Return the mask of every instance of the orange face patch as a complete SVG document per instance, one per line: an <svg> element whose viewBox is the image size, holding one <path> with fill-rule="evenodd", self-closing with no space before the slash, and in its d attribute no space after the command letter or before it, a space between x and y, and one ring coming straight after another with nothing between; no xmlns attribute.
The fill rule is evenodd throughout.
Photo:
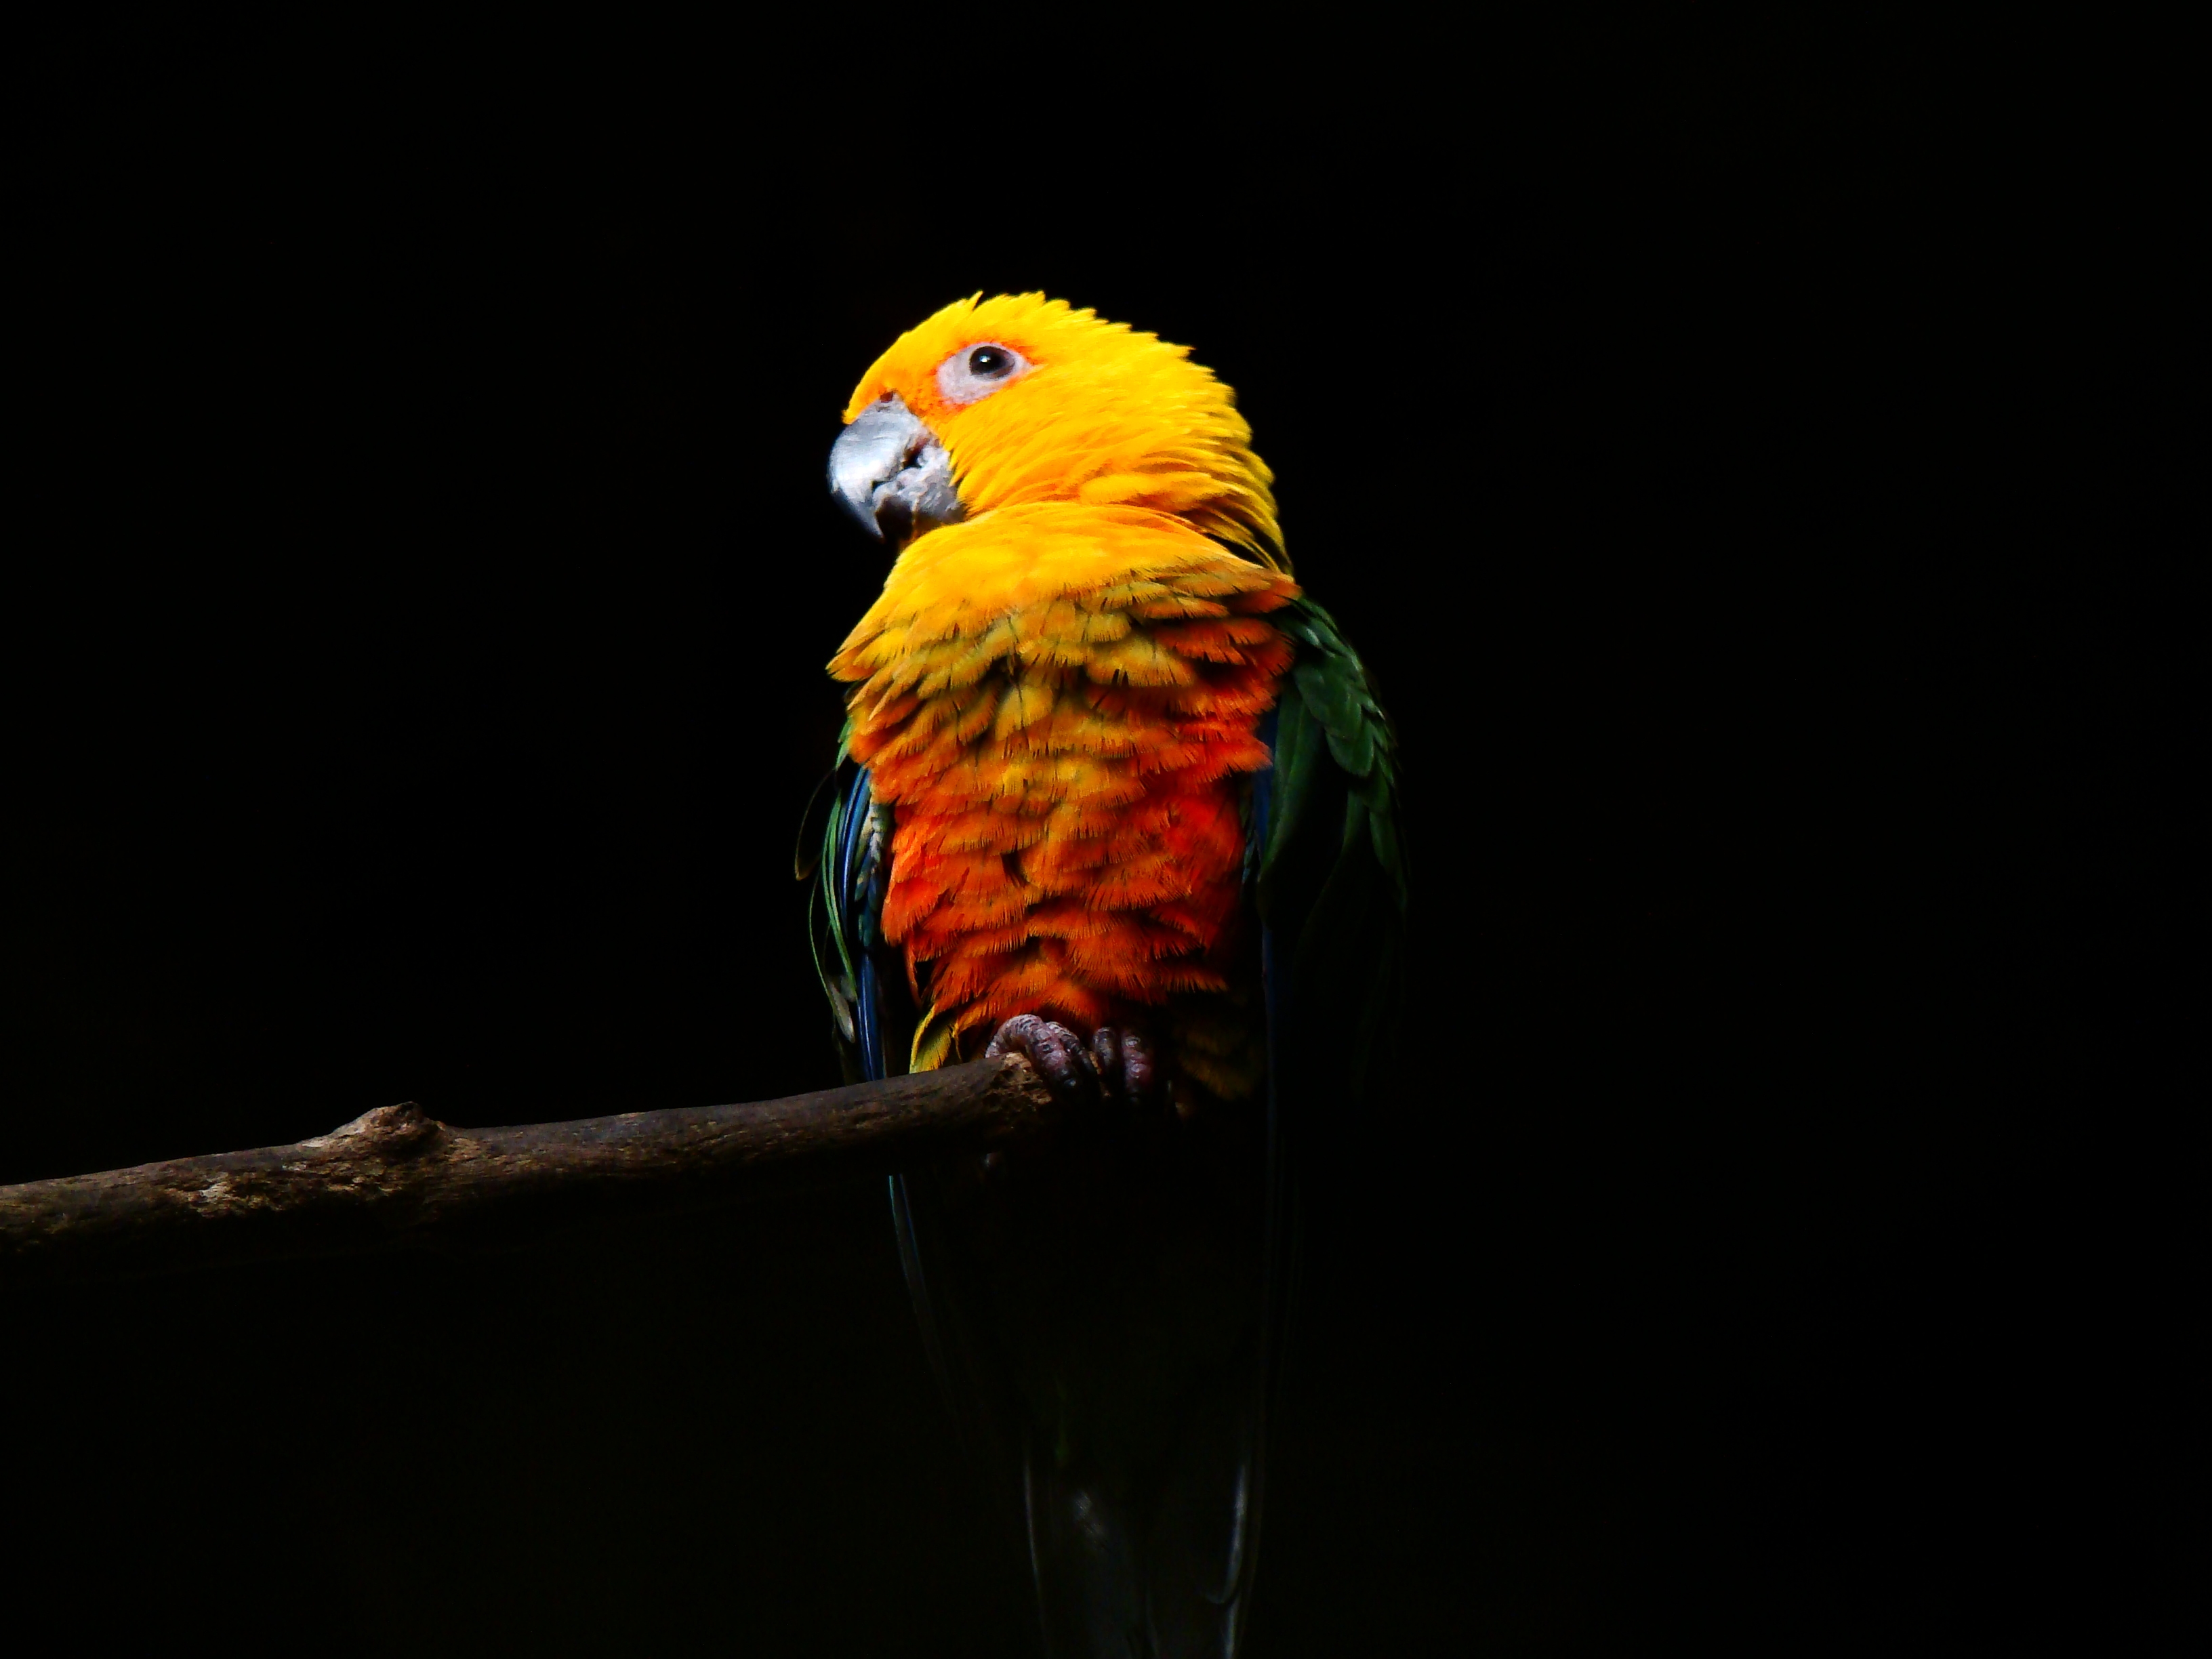
<svg viewBox="0 0 2212 1659"><path fill-rule="evenodd" d="M902 335L864 375L844 413L848 422L880 398L896 396L934 433L949 454L959 496L971 518L1005 507L1059 500L1137 506L1170 514L1269 565L1282 565L1271 474L1250 448L1250 433L1228 388L1178 346L1036 295L959 301ZM963 403L947 399L940 374L949 360L988 341L1018 351L1024 368L1002 386Z"/></svg>

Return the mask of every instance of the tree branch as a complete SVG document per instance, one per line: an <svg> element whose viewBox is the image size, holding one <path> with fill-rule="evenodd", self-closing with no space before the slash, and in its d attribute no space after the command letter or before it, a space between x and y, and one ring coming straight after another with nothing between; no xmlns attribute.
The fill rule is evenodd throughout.
<svg viewBox="0 0 2212 1659"><path fill-rule="evenodd" d="M644 1208L661 1212L725 1200L773 1187L884 1172L1026 1139L1050 1125L1055 1103L1025 1061L1012 1057L763 1103L663 1110L511 1127L459 1130L429 1118L412 1103L374 1109L327 1134L298 1143L0 1187L0 1282L162 1272L216 1262L363 1251L410 1239L511 1238L534 1227Z"/></svg>

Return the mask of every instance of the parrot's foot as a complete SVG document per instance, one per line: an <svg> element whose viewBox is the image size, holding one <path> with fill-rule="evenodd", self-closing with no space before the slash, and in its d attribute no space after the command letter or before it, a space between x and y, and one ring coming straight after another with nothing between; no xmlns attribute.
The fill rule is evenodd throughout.
<svg viewBox="0 0 2212 1659"><path fill-rule="evenodd" d="M1135 1026L1102 1026L1094 1031L1090 1056L1108 1097L1122 1099L1133 1105L1146 1106L1161 1103L1168 1091L1160 1075L1150 1036Z"/></svg>
<svg viewBox="0 0 2212 1659"><path fill-rule="evenodd" d="M1001 1024L986 1048L986 1059L1018 1053L1030 1062L1054 1091L1067 1099L1109 1098L1145 1107L1165 1102L1168 1091L1159 1073L1151 1038L1138 1027L1098 1027L1088 1048L1068 1028L1036 1015L1016 1015Z"/></svg>
<svg viewBox="0 0 2212 1659"><path fill-rule="evenodd" d="M1066 1027L1031 1014L1013 1016L1001 1024L987 1045L984 1058L994 1059L1017 1053L1027 1060L1055 1092L1068 1099L1093 1098L1099 1093L1099 1079L1092 1060L1081 1041Z"/></svg>

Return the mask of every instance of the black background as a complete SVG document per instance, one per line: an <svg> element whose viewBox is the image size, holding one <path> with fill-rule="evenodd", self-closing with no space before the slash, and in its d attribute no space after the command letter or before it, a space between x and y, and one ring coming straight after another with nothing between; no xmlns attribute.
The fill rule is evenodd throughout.
<svg viewBox="0 0 2212 1659"><path fill-rule="evenodd" d="M2162 1049L2179 1021L2180 658L2112 574L2166 550L2050 441L2042 404L2075 315L2051 112L1973 99L2004 67L1924 22L1669 7L1423 37L1281 19L1201 48L1183 15L1119 14L1048 40L1031 20L826 15L817 32L683 34L588 22L457 29L376 8L91 13L19 42L8 653L9 1036L0 1077L0 1181L301 1138L400 1098L465 1125L780 1095L835 1080L788 853L841 715L822 665L881 580L882 560L827 501L821 465L850 385L896 331L961 294L1040 288L1191 344L1234 386L1276 471L1297 571L1362 647L1400 724L1410 777L1419 914L1402 1086L1376 1122L1347 1126L1304 1311L1252 1654L1954 1651L2052 1630L2145 1652L2180 1558L2183 1216ZM15 1297L0 1318L8 1403L6 1617L83 1637L167 1630L290 1650L1025 1654L1032 1638L1019 1565L987 1535L911 1330L880 1191L872 1183L502 1253L285 1266Z"/></svg>

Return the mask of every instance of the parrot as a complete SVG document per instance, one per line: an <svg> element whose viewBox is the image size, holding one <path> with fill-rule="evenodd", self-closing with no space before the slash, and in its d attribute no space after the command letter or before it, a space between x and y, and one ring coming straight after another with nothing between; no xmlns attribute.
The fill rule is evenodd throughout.
<svg viewBox="0 0 2212 1659"><path fill-rule="evenodd" d="M1249 1627L1269 1426L1285 1358L1303 1186L1297 1176L1374 1090L1395 1030L1408 905L1397 738L1358 656L1291 574L1269 471L1230 388L1182 347L1043 294L975 295L947 306L898 337L860 377L829 459L831 494L893 556L882 591L828 665L848 701L838 757L804 820L794 870L811 886L809 934L847 1077L858 1080L1019 1054L1067 1107L1049 1140L904 1172L890 1183L898 1255L930 1358L963 1440L1027 1554L1044 1650L1054 1659L1235 1658Z"/></svg>

